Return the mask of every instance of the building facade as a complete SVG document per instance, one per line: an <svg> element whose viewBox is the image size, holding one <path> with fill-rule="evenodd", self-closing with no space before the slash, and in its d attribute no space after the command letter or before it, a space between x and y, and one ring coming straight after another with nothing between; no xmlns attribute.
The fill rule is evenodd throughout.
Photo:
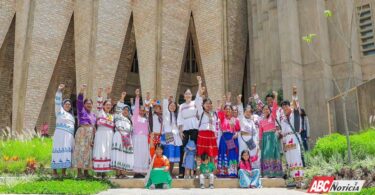
<svg viewBox="0 0 375 195"><path fill-rule="evenodd" d="M242 94L247 99L252 84L257 84L259 93L263 96L270 90L283 90L284 98L291 98L292 85L298 86L301 103L309 115L312 129L311 135L313 139L328 133L327 100L347 89L371 78L375 75L375 53L374 24L375 0L354 1L350 0L178 0L0 0L0 100L0 127L11 126L13 130L32 129L46 123L53 127L54 123L54 95L59 83L65 83L67 87L63 96L74 99L81 84L88 84L88 97L94 98L96 90L100 87L113 86L113 97L119 97L123 90L133 97L135 88L141 88L143 96L148 91L152 97L162 98L172 95L180 98L186 88L192 88L194 94L197 87L196 76L201 75L210 97L215 101L229 90L233 95ZM317 34L313 42L308 44L301 38L308 34ZM326 18L324 10L332 10L332 16Z"/></svg>

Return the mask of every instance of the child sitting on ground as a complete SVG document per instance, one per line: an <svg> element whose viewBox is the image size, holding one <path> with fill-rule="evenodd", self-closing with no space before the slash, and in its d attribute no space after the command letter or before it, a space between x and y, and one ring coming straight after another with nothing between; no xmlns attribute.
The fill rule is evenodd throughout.
<svg viewBox="0 0 375 195"><path fill-rule="evenodd" d="M213 162L210 162L208 155L205 152L201 157L202 164L200 166L200 172L201 172L199 176L200 180L200 185L201 189L204 189L205 187L205 178L209 178L210 182L209 180L210 184L209 186L212 190L214 187L214 172L216 169L216 168Z"/></svg>
<svg viewBox="0 0 375 195"><path fill-rule="evenodd" d="M250 157L250 152L247 150L243 150L241 153L241 161L239 165L239 171L238 171L240 187L243 188L261 188L260 174L260 170L258 169L252 169L251 164L252 162L256 161L256 157Z"/></svg>
<svg viewBox="0 0 375 195"><path fill-rule="evenodd" d="M172 178L169 172L170 166L170 165L169 161L167 157L163 155L163 146L159 143L155 145L155 154L153 158L153 164L152 169L150 173L150 176L147 183L146 188L153 189L157 187L162 187L163 189L167 189L171 187L172 179Z"/></svg>

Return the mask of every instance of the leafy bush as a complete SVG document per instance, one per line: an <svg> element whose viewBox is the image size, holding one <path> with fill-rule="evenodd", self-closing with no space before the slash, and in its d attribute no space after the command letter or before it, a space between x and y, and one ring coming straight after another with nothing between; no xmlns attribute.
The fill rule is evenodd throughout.
<svg viewBox="0 0 375 195"><path fill-rule="evenodd" d="M27 160L30 159L35 159L38 167L44 167L49 166L51 158L52 144L52 139L48 138L35 138L28 141L15 140L11 140L3 141L0 145L0 173L6 173L19 174L24 172L26 168Z"/></svg>
<svg viewBox="0 0 375 195"><path fill-rule="evenodd" d="M0 193L30 194L95 194L101 191L106 190L112 186L107 182L95 180L80 180L66 179L62 181L58 180L43 180L31 182L20 183L13 186L0 186Z"/></svg>
<svg viewBox="0 0 375 195"><path fill-rule="evenodd" d="M312 157L322 153L322 157L327 161L330 158L335 154L340 154L343 158L347 152L347 145L345 136L337 133L332 134L322 138L318 139L314 148L311 152ZM375 155L375 129L369 129L366 131L362 132L350 136L351 146L353 158L363 159L369 155Z"/></svg>

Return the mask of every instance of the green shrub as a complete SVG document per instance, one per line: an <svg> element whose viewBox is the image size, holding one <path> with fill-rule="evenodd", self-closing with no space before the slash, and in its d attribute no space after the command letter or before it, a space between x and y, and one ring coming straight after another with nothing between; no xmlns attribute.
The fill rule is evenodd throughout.
<svg viewBox="0 0 375 195"><path fill-rule="evenodd" d="M85 194L95 194L101 191L107 190L111 186L107 182L95 180L80 180L66 179L62 181L58 180L46 180L30 182L22 183L17 184L13 186L0 186L0 193L6 193L27 194Z"/></svg>
<svg viewBox="0 0 375 195"><path fill-rule="evenodd" d="M326 162L330 158L335 154L339 154L343 157L345 157L347 153L347 144L345 136L337 133L332 134L322 138L318 139L314 148L310 153L313 157L319 154L322 154L322 156ZM375 129L369 129L354 135L350 135L351 147L353 158L362 159L369 155L375 155Z"/></svg>
<svg viewBox="0 0 375 195"><path fill-rule="evenodd" d="M52 139L48 138L36 138L29 141L14 140L10 140L4 141L0 144L0 173L8 173L17 174L22 173L25 171L28 158L32 158L36 160L37 165L49 166L51 160L52 144ZM8 157L11 158L15 156L18 157L18 160L14 161L11 159L5 161L4 157Z"/></svg>

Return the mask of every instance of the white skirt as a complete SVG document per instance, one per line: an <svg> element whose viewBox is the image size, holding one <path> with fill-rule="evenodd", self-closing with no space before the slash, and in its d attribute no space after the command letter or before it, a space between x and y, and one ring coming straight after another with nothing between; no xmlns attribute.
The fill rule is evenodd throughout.
<svg viewBox="0 0 375 195"><path fill-rule="evenodd" d="M301 180L302 177L303 179L304 174L303 165L301 155L301 147L295 135L294 134L290 134L283 137L284 149L285 151L286 149L285 156L287 162L288 168L290 172L290 176L297 180Z"/></svg>
<svg viewBox="0 0 375 195"><path fill-rule="evenodd" d="M116 170L120 170L129 171L133 170L134 162L134 154L133 149L129 150L123 146L122 137L123 136L119 133L121 132L116 131L113 137L112 149L111 158L111 167Z"/></svg>
<svg viewBox="0 0 375 195"><path fill-rule="evenodd" d="M134 153L134 164L133 171L137 173L147 173L149 168L150 155L148 141L148 137L145 135L133 135Z"/></svg>
<svg viewBox="0 0 375 195"><path fill-rule="evenodd" d="M239 144L239 160L241 160L241 152L246 149L247 150L249 150L248 146L247 145L243 140L244 139L246 141L250 140L252 136L251 135L247 135L241 136L244 138L242 139L240 134L238 138ZM256 161L251 163L252 170L253 169L260 169L260 152L259 150L258 156ZM252 157L256 156L257 148L258 150L259 146L258 144L257 147L250 151L250 157ZM257 141L256 136L253 137L253 138L256 143Z"/></svg>
<svg viewBox="0 0 375 195"><path fill-rule="evenodd" d="M96 172L107 172L111 170L110 164L111 162L111 151L113 134L113 130L110 128L103 126L99 126L95 135L93 153L93 170Z"/></svg>
<svg viewBox="0 0 375 195"><path fill-rule="evenodd" d="M51 168L54 169L70 168L72 165L72 153L74 146L74 136L70 133L66 131L58 129L56 129L53 138L53 147L51 164Z"/></svg>

